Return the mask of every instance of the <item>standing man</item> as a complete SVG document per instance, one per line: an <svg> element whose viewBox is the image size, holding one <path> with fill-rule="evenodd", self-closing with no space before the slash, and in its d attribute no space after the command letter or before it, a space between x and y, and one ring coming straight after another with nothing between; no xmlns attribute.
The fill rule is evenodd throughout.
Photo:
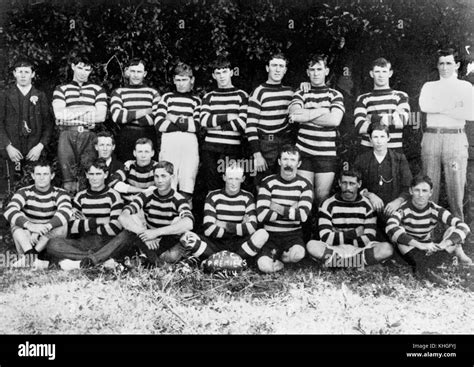
<svg viewBox="0 0 474 367"><path fill-rule="evenodd" d="M283 145L291 143L291 138L288 123L288 108L293 96L293 88L282 85L282 80L287 70L288 60L282 53L272 54L268 61L266 68L268 75L267 81L256 88L252 93L249 99L248 115L246 132L255 163L255 168L258 172L256 176L256 185L259 185L262 179L268 175L276 171L279 152Z"/></svg>
<svg viewBox="0 0 474 367"><path fill-rule="evenodd" d="M466 181L468 150L468 143L464 128L466 120L473 120L473 87L469 82L458 79L457 74L460 64L457 58L457 53L452 49L438 51L437 64L440 80L425 83L421 91L419 101L421 111L427 114L426 125L421 146L421 152L423 168L423 172L433 180L433 200L436 204L439 198L441 167L443 167L446 186L446 191L450 208L454 216L464 220L463 209L464 192Z"/></svg>
<svg viewBox="0 0 474 367"><path fill-rule="evenodd" d="M376 230L376 217L369 200L361 196L359 192L361 185L361 173L355 170L341 171L339 182L340 192L323 202L319 211L319 235L321 240L312 240L308 242L307 247L308 252L312 257L324 261L325 267L362 267L375 264L389 258L394 252L389 242L375 242Z"/></svg>
<svg viewBox="0 0 474 367"><path fill-rule="evenodd" d="M133 152L136 140L144 137L152 140L154 146L158 147L155 151L154 159L158 160L157 153L159 150L159 140L154 126L160 99L158 91L144 84L144 79L147 75L145 63L142 59L133 58L125 70L125 75L130 82L127 86L119 88L112 92L110 109L112 120L119 125L120 129L118 140L118 150L117 155L119 160L123 162L134 159Z"/></svg>
<svg viewBox="0 0 474 367"><path fill-rule="evenodd" d="M114 154L115 148L115 140L114 135L107 131L102 131L97 134L96 138L95 149L97 152L98 158L102 158L105 160L107 173L106 183L109 183L111 178L115 173L115 172L124 168L123 163L117 160Z"/></svg>
<svg viewBox="0 0 474 367"><path fill-rule="evenodd" d="M64 270L70 270L95 265L118 255L118 249L107 244L122 231L122 226L118 220L123 208L123 201L118 192L106 186L107 167L104 158L99 158L88 165L86 172L89 188L78 193L73 200L73 217L70 223L70 238L55 238L48 241L47 248L48 255L58 261L60 266Z"/></svg>
<svg viewBox="0 0 474 367"><path fill-rule="evenodd" d="M58 144L58 160L60 164L64 190L75 194L78 190L78 177L85 162L95 156L94 150L95 134L97 127L105 121L107 110L107 96L103 88L97 85L88 83L88 79L92 71L92 64L86 56L80 55L73 58L71 65L73 72L73 79L71 83L56 87L53 96L53 109L60 132Z"/></svg>
<svg viewBox="0 0 474 367"><path fill-rule="evenodd" d="M301 89L296 92L289 106L290 120L299 124L296 146L301 150L301 165L297 173L308 180L313 186L316 207L329 196L338 165L336 153L336 141L337 129L342 119L345 110L343 97L341 93L326 86L326 78L329 73L326 55L314 55L308 63L307 74L310 79L311 89L305 93Z"/></svg>
<svg viewBox="0 0 474 367"><path fill-rule="evenodd" d="M72 210L70 197L64 190L52 186L51 182L54 178L54 174L52 170L51 164L45 161L40 160L34 162L32 176L34 184L20 189L13 196L6 208L4 215L7 220L10 224L12 234L16 249L19 255L31 254L35 258L44 250L49 239L55 237L65 237L67 234L67 226L72 214ZM49 263L44 260L38 260L34 265L40 267L47 267ZM25 261L25 257L21 257L17 265Z"/></svg>
<svg viewBox="0 0 474 367"><path fill-rule="evenodd" d="M268 273L276 272L283 269L285 263L297 263L305 257L305 246L301 224L306 221L311 210L313 199L313 190L309 181L297 175L297 170L301 164L299 149L292 145L283 145L278 160L280 167L280 172L265 178L261 183L258 194L257 205L257 218L269 235L268 240L258 256L257 265L261 272Z"/></svg>
<svg viewBox="0 0 474 367"><path fill-rule="evenodd" d="M53 128L53 124L48 101L45 94L32 86L32 80L35 76L34 65L26 60L19 60L14 66L13 74L17 84L0 93L0 155L7 160L7 176L10 186L8 190L12 189L15 174L22 173L22 163L29 161L36 162L44 152L44 147L49 143Z"/></svg>
<svg viewBox="0 0 474 367"><path fill-rule="evenodd" d="M437 266L450 254L454 253L458 258L461 264L472 265L472 260L464 253L462 245L470 231L469 227L462 221L430 200L433 193L433 183L428 176L419 175L412 180L410 188L411 198L397 211L388 219L386 230L393 243L397 245L403 257L412 268L413 272L435 283L445 285L449 283L433 272L433 267ZM436 243L433 237L433 231L438 224L443 224L449 227L444 234L442 240Z"/></svg>
<svg viewBox="0 0 474 367"><path fill-rule="evenodd" d="M173 164L174 168L174 177L173 188L181 193L191 203L193 193L199 164L199 154L197 134L199 130L200 123L199 118L201 101L199 97L192 95L191 91L194 85L194 80L193 72L190 66L180 62L174 69L174 83L176 87L176 92L171 92L164 94L158 106L158 112L156 122L156 127L158 131L162 133L161 142L160 160L164 160Z"/></svg>
<svg viewBox="0 0 474 367"><path fill-rule="evenodd" d="M248 95L245 91L235 88L232 84L232 79L233 73L230 62L223 58L219 58L212 64L213 72L212 77L217 81L217 89L206 94L203 99L200 116L202 128L206 129L206 134L202 150L202 156L203 168L205 175L207 187L207 191L215 190L222 187L222 176L224 172L218 172L218 167L225 167L221 162L227 162L232 159L239 160L242 156L241 142L242 138L245 133L247 116Z"/></svg>
<svg viewBox="0 0 474 367"><path fill-rule="evenodd" d="M373 62L370 75L373 80L374 90L371 92L360 95L357 99L354 107L355 127L361 139L361 148L360 153L371 151L372 145L368 135L368 128L372 122L380 121L384 124L389 126L391 139L387 148L396 149L398 153L403 153L403 127L408 123L410 111L410 107L408 101L408 96L405 92L394 90L390 87L390 79L393 74L392 66L390 62L384 58L378 58Z"/></svg>

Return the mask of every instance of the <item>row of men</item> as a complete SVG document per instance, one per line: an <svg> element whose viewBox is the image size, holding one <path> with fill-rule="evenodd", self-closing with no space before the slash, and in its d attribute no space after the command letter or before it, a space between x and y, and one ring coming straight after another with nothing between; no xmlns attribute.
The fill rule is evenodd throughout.
<svg viewBox="0 0 474 367"><path fill-rule="evenodd" d="M120 194L106 185L107 169L104 159L100 158L90 164L86 172L90 187L77 193L72 203L70 197L63 189L51 186L54 176L49 163L36 162L33 174L34 184L21 189L15 193L4 214L10 225L17 251L21 254L42 255L35 262L35 267L47 267L51 261L58 262L60 267L67 270L98 265L111 258L118 260L135 251L141 253L150 265L159 265L161 261L175 263L183 257L199 262L222 250L228 250L244 258L255 258L259 270L266 273L280 271L286 263L296 263L303 259L307 252L311 258L322 261L325 266L364 266L378 263L392 257L394 245L417 274L441 284L448 283L432 271L432 267L440 262L449 254L455 254L461 262L472 263L463 250L462 245L470 231L468 226L449 212L431 201L433 184L428 176L417 176L410 183L408 200L390 216L384 230L390 241L378 241L377 236L377 217L370 201L360 193L362 175L356 170L341 171L339 179L340 192L324 201L319 209L319 233L307 243L303 240L302 223L308 220L313 201L313 188L310 182L296 173L302 163L300 151L295 145L284 145L278 156L279 173L268 176L262 180L256 202L252 193L241 189L245 171L237 165L228 166L223 177L226 187L208 192L204 208L203 233L197 234L192 232L195 220L186 198L172 188L173 164L166 161L159 161L153 168L154 187L137 195L126 205ZM440 223L449 227L441 241L434 241L433 230ZM25 256L17 264L24 262Z"/></svg>
<svg viewBox="0 0 474 367"><path fill-rule="evenodd" d="M233 71L229 62L219 57L212 66L213 76L217 83L217 89L208 93L201 99L191 93L194 83L193 69L185 64L179 64L174 70L175 91L160 96L156 90L145 85L146 65L142 60L131 60L125 71L130 85L116 89L110 99L110 113L112 120L121 126L117 141L119 159L123 162L131 158L137 138L148 137L154 142L155 157L173 163L176 177L173 187L190 200L193 193L200 159L208 191L221 187L220 163L242 158L242 139L247 138L252 155L253 169L258 171L256 185L264 177L276 171L278 151L284 144L292 143L290 131L291 124L298 124L297 147L301 150L302 163L298 173L313 184L316 206L329 196L338 167L336 148L337 129L345 113L344 99L340 92L325 85L329 70L326 55L314 55L307 64L308 83L303 83L297 91L281 84L289 63L283 54L275 54L270 57L266 66L268 78L249 95L232 84ZM470 83L458 79L457 71L460 65L453 49L439 52L437 63L440 80L426 83L422 88L419 101L421 111L427 112L427 123L422 144L423 171L434 180L434 202L438 201L441 165L445 174L448 200L452 212L463 220L462 211L468 153L464 127L466 120L473 119L473 89ZM76 172L82 158L94 150L95 132L106 118L108 101L105 91L100 86L87 82L93 67L87 58L79 56L72 61L73 79L71 83L57 87L54 92L52 104L57 124L60 130L58 153L64 188L74 194L78 189ZM0 98L0 149L4 148L11 162L18 164L23 158L36 161L47 143L51 132L47 117L48 105L45 95L30 86L34 71L31 63L20 63L15 66L14 75L18 83ZM380 121L390 127L389 148L398 153L403 153L403 126L408 123L410 111L407 94L390 88L390 78L393 73L391 62L379 57L371 67L370 74L374 82L374 90L358 97L354 108L354 124L361 137L361 148L368 151L373 146L367 130L373 122ZM382 169L375 164L374 169L386 171L378 175L380 184L390 191L389 183L397 178L390 175L390 169ZM206 130L200 158L196 134L201 127Z"/></svg>

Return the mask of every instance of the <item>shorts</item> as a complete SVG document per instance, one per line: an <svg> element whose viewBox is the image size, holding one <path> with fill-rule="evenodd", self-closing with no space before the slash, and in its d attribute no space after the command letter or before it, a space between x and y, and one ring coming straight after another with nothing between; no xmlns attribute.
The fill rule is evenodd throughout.
<svg viewBox="0 0 474 367"><path fill-rule="evenodd" d="M267 241L260 252L259 257L266 256L273 258L280 258L282 253L286 251L290 248L295 245L301 245L304 249L305 245L303 238L303 233L301 229L287 232L268 232L269 236Z"/></svg>
<svg viewBox="0 0 474 367"><path fill-rule="evenodd" d="M235 236L224 238L219 239L207 237L203 235L199 235L200 239L208 245L208 249L214 254L215 253L225 250L235 253L244 258L250 256L243 250L242 246L245 242L250 241L251 236L245 236L243 237L239 236Z"/></svg>
<svg viewBox="0 0 474 367"><path fill-rule="evenodd" d="M337 157L329 156L312 156L302 153L301 158L301 165L298 170L302 170L317 173L323 173L338 172L338 161Z"/></svg>

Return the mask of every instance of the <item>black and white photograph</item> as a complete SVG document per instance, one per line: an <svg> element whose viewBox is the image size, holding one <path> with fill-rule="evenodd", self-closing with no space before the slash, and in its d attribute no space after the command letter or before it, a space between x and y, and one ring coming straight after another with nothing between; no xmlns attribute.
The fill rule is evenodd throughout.
<svg viewBox="0 0 474 367"><path fill-rule="evenodd" d="M297 356L298 348L343 361L376 361L383 356L410 365L473 365L474 321L474 0L0 0L0 347L0 367L63 364L90 356L117 357L121 350L157 349L155 353L188 350L192 354L214 357L226 349L228 358L250 358L251 352L270 353L274 360L288 352Z"/></svg>

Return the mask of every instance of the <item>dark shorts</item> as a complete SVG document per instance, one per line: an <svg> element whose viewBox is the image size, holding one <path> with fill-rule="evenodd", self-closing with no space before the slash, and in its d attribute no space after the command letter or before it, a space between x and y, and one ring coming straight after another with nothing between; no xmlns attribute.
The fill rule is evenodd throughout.
<svg viewBox="0 0 474 367"><path fill-rule="evenodd" d="M212 253L216 253L225 250L232 252L237 254L243 258L250 257L242 248L242 244L250 240L250 236L243 236L245 237L238 236L234 236L221 239L211 238L201 235L200 236L201 240L207 243L208 247L212 252Z"/></svg>
<svg viewBox="0 0 474 367"><path fill-rule="evenodd" d="M313 156L302 154L301 159L302 163L298 170L302 170L317 173L321 173L338 172L338 161L337 157L329 156L328 157L322 156Z"/></svg>
<svg viewBox="0 0 474 367"><path fill-rule="evenodd" d="M411 249L408 253L402 254L402 258L411 266L413 271L415 272L421 269L434 268L440 265L445 261L451 258L453 255L445 251L439 251L432 254L428 256L426 251L416 248Z"/></svg>
<svg viewBox="0 0 474 367"><path fill-rule="evenodd" d="M285 232L268 232L269 236L268 240L263 247L258 257L267 256L274 258L280 258L282 253L286 251L290 248L295 245L299 245L305 248L305 243L303 239L303 233L301 229L295 231Z"/></svg>

